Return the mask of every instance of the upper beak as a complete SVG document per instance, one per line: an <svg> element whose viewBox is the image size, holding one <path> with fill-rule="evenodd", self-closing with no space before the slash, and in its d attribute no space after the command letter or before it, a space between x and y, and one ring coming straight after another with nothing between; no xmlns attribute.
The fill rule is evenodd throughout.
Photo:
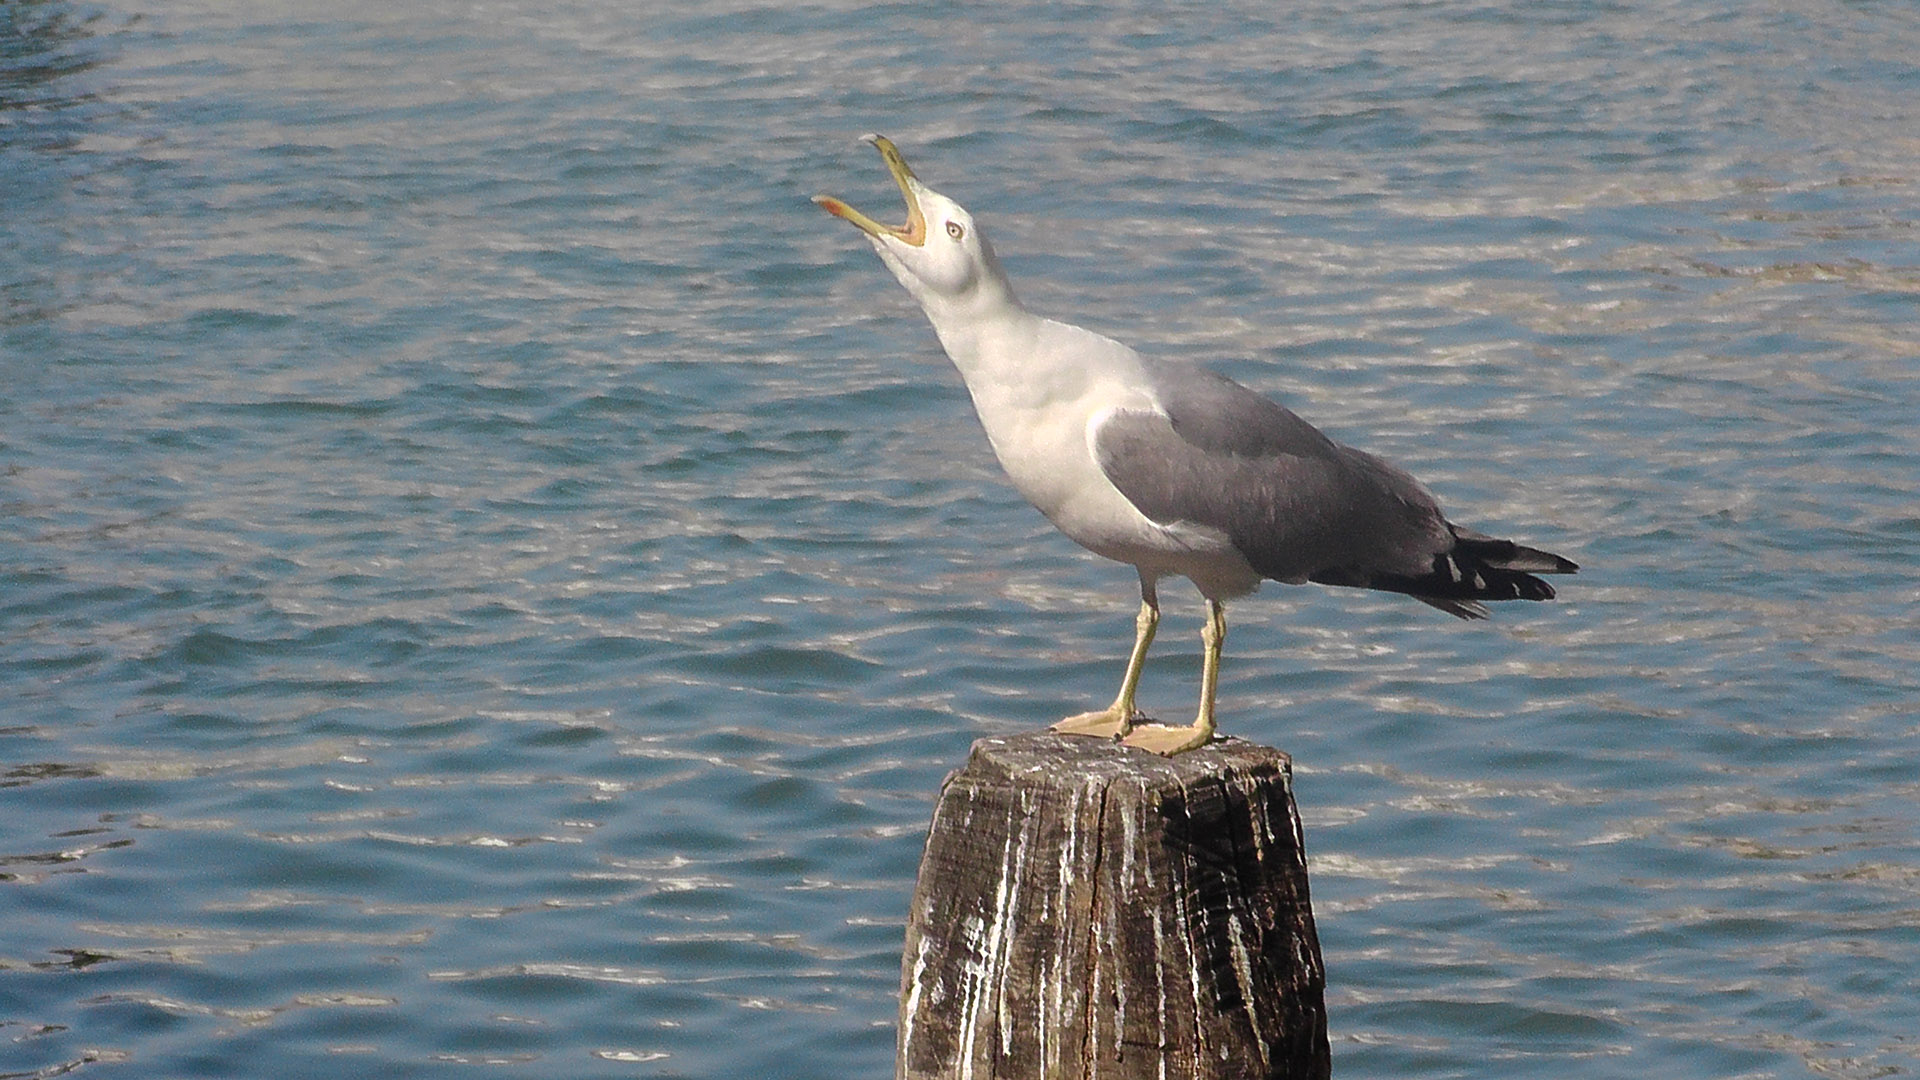
<svg viewBox="0 0 1920 1080"><path fill-rule="evenodd" d="M901 190L906 202L907 222L901 226L883 225L840 200L829 196L815 196L813 201L829 212L850 222L873 237L890 236L915 247L924 246L927 234L926 222L914 189L919 182L894 144L885 137L875 134L863 136L865 141L872 143L880 153Z"/></svg>

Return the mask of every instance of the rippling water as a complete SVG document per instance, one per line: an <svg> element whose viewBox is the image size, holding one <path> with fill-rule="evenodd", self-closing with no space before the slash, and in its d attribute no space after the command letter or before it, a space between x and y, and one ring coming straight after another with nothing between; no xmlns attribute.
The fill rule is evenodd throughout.
<svg viewBox="0 0 1920 1080"><path fill-rule="evenodd" d="M896 198L859 132L892 134L928 181L980 213L1029 304L1161 353L1203 358L1425 478L1460 521L1568 553L1588 568L1548 604L1469 627L1394 597L1277 587L1236 606L1221 694L1226 729L1294 753L1327 965L1335 1072L1346 1077L1881 1077L1920 1073L1920 631L1918 16L1910 4L1697 2L1063 6L505 4L172 4L161 10L22 0L0 10L0 1076L467 1076L888 1076L903 916L933 794L975 737L1032 728L1110 696L1132 624L1132 575L1063 541L1004 484L925 323L852 232L806 202L823 190L881 212ZM1199 659L1192 594L1173 586L1145 702L1173 716L1190 707Z"/></svg>

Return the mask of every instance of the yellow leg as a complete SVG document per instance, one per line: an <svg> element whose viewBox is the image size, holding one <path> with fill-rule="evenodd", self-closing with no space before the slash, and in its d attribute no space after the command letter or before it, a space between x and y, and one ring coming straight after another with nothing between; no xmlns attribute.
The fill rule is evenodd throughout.
<svg viewBox="0 0 1920 1080"><path fill-rule="evenodd" d="M1213 737L1215 730L1214 710L1220 660L1226 629L1223 604L1209 598L1206 623L1203 628L1203 660L1202 683L1198 715L1192 725L1184 727L1155 724L1140 724L1122 737L1126 745L1170 756L1205 745Z"/></svg>
<svg viewBox="0 0 1920 1080"><path fill-rule="evenodd" d="M1117 699L1107 709L1070 716L1052 725L1052 730L1061 733L1110 738L1125 736L1142 717L1135 705L1135 695L1148 650L1155 636L1159 619L1159 610L1154 587L1144 576L1142 582L1142 603L1136 618L1136 637Z"/></svg>

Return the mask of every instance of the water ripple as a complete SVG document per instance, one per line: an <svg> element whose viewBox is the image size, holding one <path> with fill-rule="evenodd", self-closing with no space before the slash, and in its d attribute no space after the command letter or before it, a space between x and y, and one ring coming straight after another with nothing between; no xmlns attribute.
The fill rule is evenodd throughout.
<svg viewBox="0 0 1920 1080"><path fill-rule="evenodd" d="M1462 521L1568 551L1587 567L1556 604L1461 628L1388 598L1274 586L1236 608L1221 697L1228 729L1293 752L1328 969L1336 1067L1350 1074L1885 1076L1916 1072L1916 636L1915 232L1914 21L1895 4L1789 9L1715 2L1415 5L1380 0L1294 11L932 6L666 9L366 7L297 15L189 4L158 15L35 0L0 15L0 901L0 1073L45 1078L118 1063L148 1075L518 1072L588 1076L885 1075L906 900L935 791L977 736L1032 728L1109 696L1131 624L1130 575L1075 552L1005 486L925 323L856 238L806 203L815 191L893 198L855 133L893 133L928 181L977 208L1029 304L1158 352L1208 361L1426 478ZM1189 710L1199 674L1196 601L1173 586L1143 696L1163 716Z"/></svg>

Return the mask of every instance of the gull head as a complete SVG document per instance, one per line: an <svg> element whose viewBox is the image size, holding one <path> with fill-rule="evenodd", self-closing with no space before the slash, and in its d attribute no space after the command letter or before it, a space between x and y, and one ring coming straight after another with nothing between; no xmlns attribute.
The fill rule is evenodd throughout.
<svg viewBox="0 0 1920 1080"><path fill-rule="evenodd" d="M871 134L863 137L878 150L906 200L906 222L901 226L884 225L834 196L815 196L814 203L861 229L886 265L929 314L937 317L938 310L1012 299L1004 275L991 248L969 213L954 201L928 188L916 177L894 144L883 136Z"/></svg>

